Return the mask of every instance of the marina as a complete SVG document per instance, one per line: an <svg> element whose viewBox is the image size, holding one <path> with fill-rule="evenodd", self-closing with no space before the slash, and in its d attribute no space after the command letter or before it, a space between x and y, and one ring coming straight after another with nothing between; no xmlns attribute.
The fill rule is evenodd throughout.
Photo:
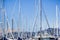
<svg viewBox="0 0 60 40"><path fill-rule="evenodd" d="M58 0L53 1L55 0L51 1L53 0L45 0L47 1L43 0L0 0L0 40L60 40L60 27L59 29L60 23L60 11L59 13L60 9L59 10L60 6L59 4L58 4L60 1L58 2ZM51 9L51 4L52 6L52 7ZM53 6L52 3L54 4ZM50 7L49 5L50 3ZM51 16L48 16L49 15Z"/></svg>

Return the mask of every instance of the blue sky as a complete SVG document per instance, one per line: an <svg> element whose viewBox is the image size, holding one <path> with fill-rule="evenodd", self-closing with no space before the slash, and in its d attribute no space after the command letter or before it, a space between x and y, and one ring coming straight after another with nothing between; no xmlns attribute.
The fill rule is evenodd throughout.
<svg viewBox="0 0 60 40"><path fill-rule="evenodd" d="M36 24L34 30L35 31L36 31L40 30L39 17L38 8L37 4L38 6L38 1L36 0L36 14L34 10L35 10L34 6L34 4L35 6L34 1L35 0L21 0L21 13L19 22L20 24L20 30L23 31L23 30L26 31L32 31L33 29L34 20L36 19ZM14 29L17 29L17 25L18 21L19 17L18 19L19 11L18 13L19 9L19 5L18 2L19 4L18 0L5 0L4 3L4 4L6 11L6 15L8 16L8 20L11 28L11 20L13 17L14 21ZM56 19L55 13L56 15L56 3L58 5L59 11L60 11L60 0L42 0L42 6L44 9L46 13L48 21L49 21L50 27L53 27L53 23L55 27L55 20L56 22L55 18ZM44 29L48 28L44 15L45 14L42 15L43 17L42 16L43 20L42 19L43 23L42 21L43 25L43 29ZM37 20L36 18L37 12L38 13ZM59 18L60 16L60 12L59 13ZM59 22L59 27L60 25L60 21ZM60 18L58 19L60 20Z"/></svg>

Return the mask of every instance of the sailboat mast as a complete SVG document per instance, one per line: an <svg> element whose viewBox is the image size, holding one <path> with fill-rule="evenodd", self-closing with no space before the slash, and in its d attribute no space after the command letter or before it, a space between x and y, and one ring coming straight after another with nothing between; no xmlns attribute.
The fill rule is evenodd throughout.
<svg viewBox="0 0 60 40"><path fill-rule="evenodd" d="M2 19L3 25L2 23L3 31L3 38L5 35L5 10L4 6L5 8L4 4L4 0L0 0L2 1L2 5L1 3L2 7L1 5L2 11Z"/></svg>
<svg viewBox="0 0 60 40"><path fill-rule="evenodd" d="M56 4L56 21L57 33L57 38L58 36L58 6Z"/></svg>
<svg viewBox="0 0 60 40"><path fill-rule="evenodd" d="M39 0L39 7L40 19L40 33L42 29L42 0Z"/></svg>
<svg viewBox="0 0 60 40"><path fill-rule="evenodd" d="M6 32L7 30L6 39L8 36L8 16L6 21L7 29Z"/></svg>
<svg viewBox="0 0 60 40"><path fill-rule="evenodd" d="M20 1L20 0L19 1L19 8L18 19L18 37L21 37L19 36L20 32L20 25L21 21L20 23L21 13L21 9L20 4L21 6Z"/></svg>
<svg viewBox="0 0 60 40"><path fill-rule="evenodd" d="M13 17L12 19L12 35L13 33Z"/></svg>

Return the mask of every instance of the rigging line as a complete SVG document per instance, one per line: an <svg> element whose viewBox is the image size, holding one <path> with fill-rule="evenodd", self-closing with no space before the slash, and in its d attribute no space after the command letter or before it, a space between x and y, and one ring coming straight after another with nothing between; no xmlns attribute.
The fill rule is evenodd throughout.
<svg viewBox="0 0 60 40"><path fill-rule="evenodd" d="M9 27L10 24L9 25L8 16L6 17L6 20L8 24L7 24L9 28L12 29L10 28L11 26ZM14 38L13 34L11 33L12 37ZM6 13L5 16L6 16ZM8 33L8 31L7 32ZM7 29L8 30L8 29ZM11 31L10 31L11 32Z"/></svg>
<svg viewBox="0 0 60 40"><path fill-rule="evenodd" d="M6 21L8 22L8 20L6 14L6 10L4 6L4 9L5 13L4 13ZM6 24L5 23L5 25L6 25ZM5 32L5 34L6 34L6 33ZM7 37L7 36L6 35L6 37Z"/></svg>
<svg viewBox="0 0 60 40"><path fill-rule="evenodd" d="M3 33L4 38L5 37L4 33L5 35L5 8L3 6L2 11L2 18L3 26L2 24ZM3 3L2 5L4 5ZM3 2L4 2L4 1L3 0Z"/></svg>
<svg viewBox="0 0 60 40"><path fill-rule="evenodd" d="M6 10L5 10L6 21L8 22L8 26L11 29L11 27L8 20L8 17L6 13ZM14 39L14 36L12 35L12 33L11 34ZM8 33L8 30L7 33ZM10 26L10 27L9 26ZM10 32L11 32L11 31Z"/></svg>
<svg viewBox="0 0 60 40"><path fill-rule="evenodd" d="M45 18L48 26L50 29L50 26L47 18L46 13L44 9L42 9L44 13Z"/></svg>
<svg viewBox="0 0 60 40"><path fill-rule="evenodd" d="M6 21L7 21L8 25L9 28L11 29L11 26L9 27L8 15L7 17L6 10L5 10L5 17L6 17ZM13 34L11 33L12 37L14 38ZM7 31L8 34L8 31ZM11 32L11 31L10 31Z"/></svg>
<svg viewBox="0 0 60 40"><path fill-rule="evenodd" d="M33 24L33 30L32 30L34 33L34 26L35 28L36 20L37 18L35 16ZM34 9L35 7L34 13L36 13L36 0L35 0L35 4Z"/></svg>
<svg viewBox="0 0 60 40"><path fill-rule="evenodd" d="M19 21L20 22L21 10L20 4L20 0L19 1L19 7L18 11L19 9L18 18L19 18L18 21L18 29L20 25Z"/></svg>
<svg viewBox="0 0 60 40"><path fill-rule="evenodd" d="M34 19L33 25L32 28L33 26L32 32L34 32L35 27L38 14L37 13ZM34 9L35 7L34 13L36 13L36 0L35 0L35 4ZM32 36L32 34L30 35ZM34 37L32 37L32 38L33 38Z"/></svg>
<svg viewBox="0 0 60 40"><path fill-rule="evenodd" d="M38 15L39 14L37 14L33 24L33 33L34 31L34 27L35 29L36 22Z"/></svg>
<svg viewBox="0 0 60 40"><path fill-rule="evenodd" d="M39 10L40 20L40 33L41 31L40 35L41 37L42 31L42 0L39 0L39 6L38 4L39 8L38 6Z"/></svg>
<svg viewBox="0 0 60 40"><path fill-rule="evenodd" d="M10 23L8 22L8 26L10 30L10 32L12 32L11 28ZM11 33L12 37L14 38L13 34ZM9 26L10 26L10 27Z"/></svg>
<svg viewBox="0 0 60 40"><path fill-rule="evenodd" d="M12 26L9 27L9 21L8 21L8 17L6 17L6 20L8 23L8 27L11 29L10 27ZM12 32L11 34L13 38L15 37L12 35ZM8 30L7 33L8 33ZM5 15L6 16L6 14ZM11 32L11 31L10 31Z"/></svg>
<svg viewBox="0 0 60 40"><path fill-rule="evenodd" d="M16 5L16 1L18 0L16 0L13 6L13 8L11 12L13 15L14 17L14 12Z"/></svg>
<svg viewBox="0 0 60 40"><path fill-rule="evenodd" d="M8 36L7 33L8 35L8 16L6 22L7 20L6 24L7 22L7 26L6 35L6 38Z"/></svg>
<svg viewBox="0 0 60 40"><path fill-rule="evenodd" d="M3 15L6 16L6 13Z"/></svg>
<svg viewBox="0 0 60 40"><path fill-rule="evenodd" d="M46 15L45 10L43 10L46 21L49 28L50 28L50 26ZM49 34L50 34L50 33L49 32Z"/></svg>
<svg viewBox="0 0 60 40"><path fill-rule="evenodd" d="M4 20L8 22L8 17L6 17L6 8L5 11L5 19L7 20ZM8 28L6 31L7 31L5 34L7 35L8 32ZM5 25L6 25L6 24L5 23ZM8 36L6 36L6 37L7 37Z"/></svg>

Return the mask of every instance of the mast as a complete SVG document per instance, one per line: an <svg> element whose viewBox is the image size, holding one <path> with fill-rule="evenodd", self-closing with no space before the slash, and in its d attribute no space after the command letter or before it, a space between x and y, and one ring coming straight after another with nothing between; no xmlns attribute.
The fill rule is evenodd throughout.
<svg viewBox="0 0 60 40"><path fill-rule="evenodd" d="M33 38L32 34L33 34L35 27L37 16L34 18L33 27L33 29L31 35L32 39ZM34 0L34 13L36 13L36 0Z"/></svg>
<svg viewBox="0 0 60 40"><path fill-rule="evenodd" d="M40 19L40 33L42 30L42 0L39 0L39 7ZM41 37L41 34L40 35Z"/></svg>
<svg viewBox="0 0 60 40"><path fill-rule="evenodd" d="M20 37L19 33L20 35L20 24L21 12L21 6L20 8L21 3L20 5L20 0L18 0L19 2L19 8L18 19L18 37Z"/></svg>
<svg viewBox="0 0 60 40"><path fill-rule="evenodd" d="M6 22L7 20L6 25L7 23L7 29L6 32L7 30L6 38L7 36L8 38L8 16Z"/></svg>
<svg viewBox="0 0 60 40"><path fill-rule="evenodd" d="M8 17L7 19L7 31L8 29ZM8 34L8 31L7 32Z"/></svg>
<svg viewBox="0 0 60 40"><path fill-rule="evenodd" d="M18 15L19 13L18 18L18 40L22 40L20 37L20 25L21 21L20 23L21 13L21 9L20 5L21 7L20 1L22 0L18 0L19 2L17 3L19 3L18 7L19 5Z"/></svg>
<svg viewBox="0 0 60 40"><path fill-rule="evenodd" d="M2 21L1 19L2 23L3 33L3 37L5 37L5 11L4 0L1 0L1 14L2 18L1 16Z"/></svg>
<svg viewBox="0 0 60 40"><path fill-rule="evenodd" d="M13 29L14 31L13 26L13 17L12 20L12 35L13 33Z"/></svg>
<svg viewBox="0 0 60 40"><path fill-rule="evenodd" d="M58 6L56 4L56 21L57 33L57 38L58 36Z"/></svg>

